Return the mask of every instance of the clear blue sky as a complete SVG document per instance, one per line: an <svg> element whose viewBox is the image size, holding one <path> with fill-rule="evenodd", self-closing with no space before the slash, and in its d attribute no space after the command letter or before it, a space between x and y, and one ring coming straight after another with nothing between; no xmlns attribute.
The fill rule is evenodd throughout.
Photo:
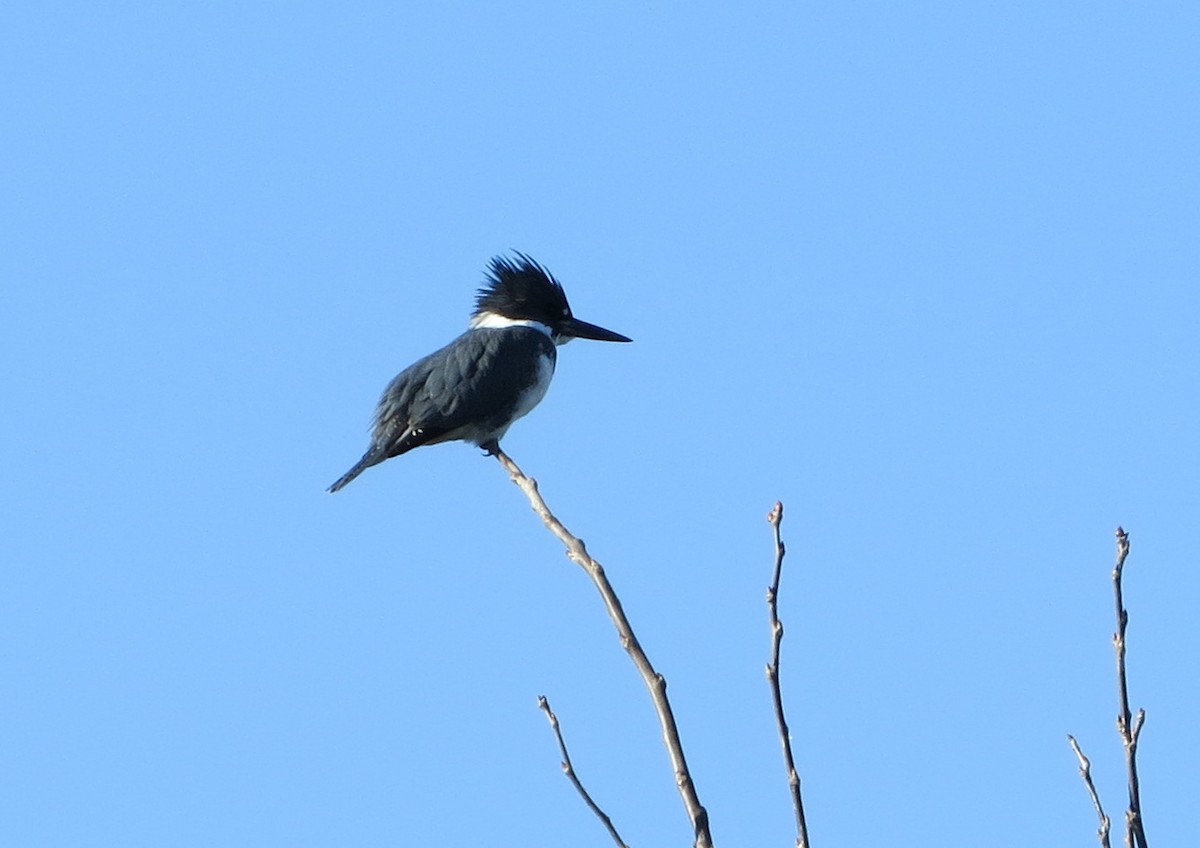
<svg viewBox="0 0 1200 848"><path fill-rule="evenodd" d="M513 247L530 253L563 279L577 315L634 337L634 345L571 344L545 403L512 430L505 445L608 569L651 657L668 679L696 781L719 846L791 845L791 813L764 679L770 505L786 501L785 682L815 845L1093 845L1095 822L1064 736L1080 737L1114 817L1124 809L1110 642L1113 530L1124 524L1135 545L1128 569L1132 699L1149 711L1141 756L1147 828L1155 844L1194 841L1200 732L1200 251L1200 7L1193 2L718 4L16 3L0 11L0 339L4 475L0 545L0 844L22 846L610 845L564 779L536 695L552 698L586 783L636 847L691 842L647 697L594 594L495 463L464 444L429 448L371 470L337 497L322 491L361 454L375 397L392 374L461 331L488 258Z"/></svg>

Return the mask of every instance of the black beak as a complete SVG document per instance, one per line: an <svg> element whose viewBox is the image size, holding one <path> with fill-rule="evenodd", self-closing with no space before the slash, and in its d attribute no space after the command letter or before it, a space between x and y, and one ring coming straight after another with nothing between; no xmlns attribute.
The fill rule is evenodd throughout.
<svg viewBox="0 0 1200 848"><path fill-rule="evenodd" d="M559 324L558 335L568 338L579 338L612 342L632 342L630 338L595 325L571 317Z"/></svg>

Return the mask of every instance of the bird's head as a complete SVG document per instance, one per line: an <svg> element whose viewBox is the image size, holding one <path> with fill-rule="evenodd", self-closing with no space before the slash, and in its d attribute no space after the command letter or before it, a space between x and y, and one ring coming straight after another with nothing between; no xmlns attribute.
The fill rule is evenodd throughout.
<svg viewBox="0 0 1200 848"><path fill-rule="evenodd" d="M515 258L500 256L491 259L485 284L478 292L470 326L478 328L499 328L515 326L532 326L545 332L558 344L564 344L574 338L619 342L631 342L628 337L574 318L562 286L549 272L526 254L515 252Z"/></svg>

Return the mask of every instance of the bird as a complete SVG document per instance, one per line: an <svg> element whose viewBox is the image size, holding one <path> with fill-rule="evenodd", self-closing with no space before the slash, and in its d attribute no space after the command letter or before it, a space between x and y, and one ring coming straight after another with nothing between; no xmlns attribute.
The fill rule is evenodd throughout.
<svg viewBox="0 0 1200 848"><path fill-rule="evenodd" d="M360 460L326 490L332 493L338 492L368 468L422 446L451 441L469 441L493 456L511 425L532 410L544 398L556 367L556 348L576 338L613 342L631 342L631 338L575 318L561 284L549 271L526 254L514 251L515 257L497 256L490 261L483 287L478 289L469 329L446 346L416 361L392 379L382 394L375 413L370 444Z"/></svg>

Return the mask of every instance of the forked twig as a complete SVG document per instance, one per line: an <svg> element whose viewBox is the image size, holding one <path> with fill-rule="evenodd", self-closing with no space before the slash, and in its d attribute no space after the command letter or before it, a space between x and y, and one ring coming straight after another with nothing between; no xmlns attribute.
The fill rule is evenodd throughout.
<svg viewBox="0 0 1200 848"><path fill-rule="evenodd" d="M1125 753L1129 802L1125 817L1126 823L1125 843L1128 848L1148 848L1141 811L1139 780L1136 759L1138 743L1146 715L1142 708L1134 717L1129 706L1126 666L1126 632L1128 621L1128 612L1124 605L1122 583L1123 569L1130 550L1129 535L1119 526L1116 531L1117 547L1116 561L1112 574L1116 620L1116 630L1113 635L1118 689L1118 706L1117 727ZM1071 735L1067 737L1080 762L1080 771L1101 823L1099 834L1102 845L1108 848L1110 820L1103 810L1090 774L1090 764Z"/></svg>
<svg viewBox="0 0 1200 848"><path fill-rule="evenodd" d="M1080 763L1080 774L1085 784L1099 819L1098 838L1102 848L1111 848L1109 835L1110 831L1111 821L1104 811L1097 791L1090 774L1090 761L1083 753L1074 737L1068 734L1068 740Z"/></svg>
<svg viewBox="0 0 1200 848"><path fill-rule="evenodd" d="M582 540L570 533L550 510L539 493L536 481L529 477L494 442L486 447L498 460L518 487L526 494L532 507L544 524L565 545L568 557L586 572L600 593L621 642L647 686L660 722L664 742L671 760L677 787L693 826L696 848L711 848L712 842L707 812L699 800L686 761L673 712L668 698L666 679L655 670L644 652L600 563L589 555Z"/></svg>
<svg viewBox="0 0 1200 848"><path fill-rule="evenodd" d="M1126 814L1126 844L1132 848L1147 848L1140 802L1140 787L1136 760L1137 748L1141 730L1145 720L1145 711L1139 709L1135 720L1130 712L1126 671L1126 629L1128 621L1128 613L1123 602L1122 578L1124 565L1130 550L1129 535L1119 526L1116 531L1117 545L1117 558L1112 575L1117 626L1113 639L1117 670L1119 705L1117 725L1125 751L1129 804Z"/></svg>
<svg viewBox="0 0 1200 848"><path fill-rule="evenodd" d="M781 525L783 517L783 506L781 502L777 502L767 519L773 527L776 551L773 578L766 596L772 634L772 651L770 663L766 666L766 673L772 692L776 719L780 737L796 821L797 834L796 848L808 848L809 842L801 792L801 781L795 765L789 729L785 713L779 677L781 648L784 630L778 615L778 598L783 562L786 551L781 535Z"/></svg>
<svg viewBox="0 0 1200 848"><path fill-rule="evenodd" d="M556 738L562 759L561 767L564 773L592 812L599 818L616 844L622 848L629 848L620 836L609 817L595 802L585 788L576 774L565 742L560 727L558 719L545 696L538 696L538 706L546 715Z"/></svg>

